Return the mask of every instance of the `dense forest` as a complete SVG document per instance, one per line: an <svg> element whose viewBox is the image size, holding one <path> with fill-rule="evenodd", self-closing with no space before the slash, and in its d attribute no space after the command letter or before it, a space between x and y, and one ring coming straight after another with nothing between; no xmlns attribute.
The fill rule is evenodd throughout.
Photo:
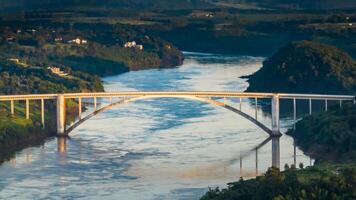
<svg viewBox="0 0 356 200"><path fill-rule="evenodd" d="M98 0L54 0L50 1L40 0L24 0L12 1L0 0L0 10L11 11L43 9L51 9L55 10L59 8L73 10L78 9L82 10L105 9L134 9L138 10L153 9L185 9L202 8L210 6L209 3L203 0L163 0L137 0L133 1L125 0L104 0L106 1Z"/></svg>
<svg viewBox="0 0 356 200"><path fill-rule="evenodd" d="M307 41L302 41L298 42L293 42L280 49L278 52L264 62L261 69L249 77L248 81L250 84L247 91L274 92L318 93L351 94L356 93L356 62L346 53L334 47Z"/></svg>
<svg viewBox="0 0 356 200"><path fill-rule="evenodd" d="M338 9L356 8L356 4L354 1L342 0L335 1L333 0L258 0L168 0L163 1L161 0L137 0L133 1L125 0L85 0L54 0L50 1L40 0L24 0L12 1L0 0L0 10L8 11L12 11L42 9L58 9L58 8L70 10L79 9L83 10L102 9L125 9L148 10L175 10L180 9L213 8L217 6L226 7L252 8L256 7L260 9Z"/></svg>
<svg viewBox="0 0 356 200"><path fill-rule="evenodd" d="M349 104L345 104L340 110L337 106L330 109L326 112L309 116L300 121L296 125L296 130L291 130L287 133L295 138L296 138L297 144L302 147L303 150L313 156L317 155L320 159L327 160L336 160L340 161L351 160L356 160L356 105L351 103Z"/></svg>
<svg viewBox="0 0 356 200"><path fill-rule="evenodd" d="M337 0L339 1L331 0L212 0L212 2L221 2L233 4L243 4L259 6L263 8L267 8L274 9L278 8L289 9L338 9L342 8L347 9L354 8L356 7L356 3L355 1L345 0Z"/></svg>
<svg viewBox="0 0 356 200"><path fill-rule="evenodd" d="M31 16L23 21L19 19L0 22L0 33L2 37L0 39L0 56L5 59L16 59L28 65L41 67L56 66L89 73L101 76L119 74L131 70L135 70L151 68L170 67L181 65L184 58L182 53L170 43L159 38L149 36L140 30L123 25L98 24L86 23L51 23L44 21L41 17L38 21L32 20ZM129 44L132 46L124 46Z"/></svg>
<svg viewBox="0 0 356 200"><path fill-rule="evenodd" d="M314 167L306 169L296 170L293 166L290 168L286 166L286 170L281 173L279 169L271 168L262 176L258 177L255 179L245 180L241 179L237 182L231 183L227 189L211 189L200 200L271 200L285 200L300 199L311 200L326 199L330 200L345 199L356 199L356 168L349 168L329 169L321 167Z"/></svg>

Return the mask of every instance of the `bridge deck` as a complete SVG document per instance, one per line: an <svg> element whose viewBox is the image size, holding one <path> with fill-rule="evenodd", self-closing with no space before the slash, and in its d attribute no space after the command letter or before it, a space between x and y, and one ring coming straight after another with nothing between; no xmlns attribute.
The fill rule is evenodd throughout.
<svg viewBox="0 0 356 200"><path fill-rule="evenodd" d="M23 100L52 99L56 99L58 95L64 95L64 98L90 98L97 97L101 98L108 97L128 97L151 96L173 97L182 96L208 97L221 97L256 98L271 98L275 95L277 95L282 99L302 99L325 100L354 100L355 97L352 95L332 95L310 94L298 94L276 93L258 93L238 92L226 91L228 92L208 91L166 91L162 92L158 91L125 91L121 92L111 92L89 93L76 93L54 94L40 94L18 95L0 95L0 101L19 100Z"/></svg>

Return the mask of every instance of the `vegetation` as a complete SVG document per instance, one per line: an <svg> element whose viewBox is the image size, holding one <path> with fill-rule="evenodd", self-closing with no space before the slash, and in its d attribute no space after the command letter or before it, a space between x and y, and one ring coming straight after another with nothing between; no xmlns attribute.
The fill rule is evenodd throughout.
<svg viewBox="0 0 356 200"><path fill-rule="evenodd" d="M3 149L0 153L0 164L11 157L15 151L20 150L25 147L31 145L35 145L40 144L47 138L54 135L55 125L56 125L55 116L54 110L55 110L54 104L47 102L46 105L46 114L45 123L46 129L43 130L40 117L40 103L32 101L30 104L31 113L30 114L30 119L26 119L25 114L24 102L16 102L14 109L15 112L12 116L9 107L9 102L4 102L0 103L0 149Z"/></svg>
<svg viewBox="0 0 356 200"><path fill-rule="evenodd" d="M283 200L292 199L356 199L356 166L355 162L356 122L356 105L352 104L346 104L340 109L334 107L327 112L310 116L303 119L297 123L295 131L291 130L287 133L296 138L298 144L308 153L317 159L316 165L305 169L296 170L294 166L286 166L285 172L280 172L279 169L271 168L262 176L249 180L245 180L241 179L237 182L229 184L227 189L210 189L201 199L206 200L265 199Z"/></svg>
<svg viewBox="0 0 356 200"><path fill-rule="evenodd" d="M274 9L278 8L291 9L329 9L352 8L356 7L356 3L351 1L343 0L336 1L332 0L312 0L314 1L306 0L282 0L284 1L278 0L223 0L219 1L211 1L214 2L227 2L231 4L229 5L240 4L244 4L258 6L262 8L267 8Z"/></svg>
<svg viewBox="0 0 356 200"><path fill-rule="evenodd" d="M356 92L356 62L346 53L334 47L302 40L301 42L293 42L280 49L278 52L264 62L262 68L254 74L250 76L248 81L250 84L247 91L280 92L319 93L351 94Z"/></svg>
<svg viewBox="0 0 356 200"><path fill-rule="evenodd" d="M90 91L103 91L103 86L99 77L91 75L78 71L72 71L70 77L62 77L52 73L48 69L39 67L18 65L10 61L0 60L0 94L18 94L41 93L50 93ZM13 152L31 144L37 144L44 140L55 133L56 123L55 106L55 102L46 102L46 128L43 130L40 118L40 107L39 102L32 101L30 106L31 112L30 119L25 119L24 102L16 102L15 107L15 114L11 116L9 108L9 102L0 102L0 149L2 149L0 156L0 163L11 156ZM70 111L77 105L71 101L67 110Z"/></svg>
<svg viewBox="0 0 356 200"><path fill-rule="evenodd" d="M291 130L287 133L295 138L299 146L301 146L304 150L312 155L317 155L318 158L325 160L339 160L343 161L348 160L356 160L356 104L346 104L340 110L337 106L331 109L326 112L309 116L300 121L296 125L296 130Z"/></svg>
<svg viewBox="0 0 356 200"><path fill-rule="evenodd" d="M183 54L170 43L158 38L148 36L138 29L122 25L95 23L79 23L75 24L70 21L56 21L62 19L55 17L47 21L45 16L37 16L32 13L23 17L17 17L4 20L0 19L0 94L58 93L67 92L83 92L94 91L99 92L104 90L101 80L99 76L104 76L118 74L133 70L162 67L172 67L182 64ZM42 128L38 118L38 111L32 111L31 121L24 119L23 114L9 115L9 104L0 104L4 109L0 116L0 149L8 149L2 153L0 158L7 158L12 152L30 144L42 141L49 135L54 134L55 124L50 121L55 119L55 113L54 102L48 102L46 109L48 121L45 129ZM67 114L76 114L76 104L73 100L67 103ZM139 46L125 47L125 43L135 41ZM19 105L16 109L23 112L23 108ZM68 116L69 121L74 117Z"/></svg>
<svg viewBox="0 0 356 200"><path fill-rule="evenodd" d="M49 66L55 66L102 76L118 74L126 72L130 70L137 70L150 68L171 67L181 65L184 58L182 53L176 48L172 44L158 38L148 36L138 30L119 25L89 24L78 24L69 29L70 24L61 22L57 24L44 26L42 19L31 23L26 23L31 17L24 22L16 20L12 20L0 23L0 35L2 35L2 41L0 38L0 55L5 59L18 59L26 65L36 66L46 68ZM124 44L134 41L135 45L128 47ZM12 23L20 23L14 27Z"/></svg>
<svg viewBox="0 0 356 200"><path fill-rule="evenodd" d="M219 190L218 188L209 190L200 200L245 200L256 199L267 200L271 199L276 200L303 199L309 199L307 200L318 199L352 199L356 198L356 168L345 168L337 170L330 170L320 167L313 167L306 169L299 170L293 169L286 169L286 171L282 172L275 168L270 168L264 176L257 177L256 179L246 180L241 179L237 182L229 184L228 189Z"/></svg>

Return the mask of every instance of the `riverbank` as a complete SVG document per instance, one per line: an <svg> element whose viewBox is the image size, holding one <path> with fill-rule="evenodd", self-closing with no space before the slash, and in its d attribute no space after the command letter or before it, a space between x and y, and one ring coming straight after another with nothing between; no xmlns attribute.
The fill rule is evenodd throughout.
<svg viewBox="0 0 356 200"><path fill-rule="evenodd" d="M326 112L312 115L304 118L297 123L295 130L290 130L286 133L295 138L297 143L306 154L316 159L315 166L304 168L303 164L299 164L299 170L296 169L297 166L292 166L284 165L284 173L275 168L271 168L263 175L250 180L242 180L228 184L228 189L210 189L200 200L252 199L301 199L314 199L315 197L323 199L354 199L356 196L356 185L355 181L356 173L356 161L355 157L356 145L355 146L356 136L355 122L356 116L356 105L351 103L342 105L344 107L335 106L331 108Z"/></svg>
<svg viewBox="0 0 356 200"><path fill-rule="evenodd" d="M41 123L40 114L40 104L35 102L31 102L30 107L31 111L30 115L30 119L26 119L24 106L15 102L14 115L10 114L7 103L0 103L0 150L1 148L0 157L0 164L12 158L16 152L20 151L28 147L35 146L43 144L47 140L56 136L56 108L54 102L46 102L45 107L45 112L46 114L44 128ZM67 124L72 120L76 120L78 104L74 101L67 101ZM85 110L85 106L81 109Z"/></svg>
<svg viewBox="0 0 356 200"><path fill-rule="evenodd" d="M28 19L31 23L15 17L8 20L0 20L0 94L22 94L76 92L104 92L102 77L125 73L132 71L156 68L171 68L182 65L184 58L183 53L170 43L159 38L144 35L139 31L131 28L123 27L113 29L111 25L103 26L99 24L82 24L81 26L69 28L67 22L54 23L58 18L53 18L53 25L44 24L45 19ZM0 116L0 120L4 123L0 123L0 149L9 149L9 153L31 144L33 140L43 141L46 136L52 136L55 129L55 124L42 129L36 112L31 116L31 120L25 120L17 115L23 116L23 108L19 107L15 117L7 114L9 105L3 103L4 114ZM69 102L67 112L78 105L74 102ZM54 102L51 102L45 112L52 112ZM75 118L77 112L73 112L70 121ZM52 121L57 116L53 115L48 117ZM117 31L124 34L113 34Z"/></svg>

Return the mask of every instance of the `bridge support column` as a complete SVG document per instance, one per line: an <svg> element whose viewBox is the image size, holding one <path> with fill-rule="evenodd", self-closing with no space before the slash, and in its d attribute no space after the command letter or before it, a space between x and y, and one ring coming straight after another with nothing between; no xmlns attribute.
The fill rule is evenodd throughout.
<svg viewBox="0 0 356 200"><path fill-rule="evenodd" d="M45 128L45 120L44 111L45 113L44 106L44 99L41 99L41 119L42 127Z"/></svg>
<svg viewBox="0 0 356 200"><path fill-rule="evenodd" d="M279 98L278 94L274 94L272 98L272 103L271 101L272 110L271 108L272 114L272 136L279 136L281 135L280 130L279 116L280 112L279 107Z"/></svg>
<svg viewBox="0 0 356 200"><path fill-rule="evenodd" d="M293 129L297 128L296 127L296 118L297 120L296 116L297 118L297 113L295 112L297 112L296 108L297 110L296 104L296 100L294 97L293 102Z"/></svg>
<svg viewBox="0 0 356 200"><path fill-rule="evenodd" d="M64 95L58 95L57 100L57 134L60 135L64 135L65 133L65 100Z"/></svg>
<svg viewBox="0 0 356 200"><path fill-rule="evenodd" d="M98 110L97 109L97 97L94 97L94 111Z"/></svg>
<svg viewBox="0 0 356 200"><path fill-rule="evenodd" d="M280 168L280 140L279 142L280 138L278 137L272 137L272 166L275 167Z"/></svg>
<svg viewBox="0 0 356 200"><path fill-rule="evenodd" d="M242 98L240 96L239 101L239 110L242 111Z"/></svg>
<svg viewBox="0 0 356 200"><path fill-rule="evenodd" d="M11 100L10 102L10 106L11 108L10 107L11 111L11 115L14 115L14 100Z"/></svg>
<svg viewBox="0 0 356 200"><path fill-rule="evenodd" d="M257 120L258 114L258 100L259 99L255 98L255 120Z"/></svg>
<svg viewBox="0 0 356 200"><path fill-rule="evenodd" d="M81 114L82 116L82 100L79 96L78 101L78 116L80 120L82 118Z"/></svg>
<svg viewBox="0 0 356 200"><path fill-rule="evenodd" d="M312 115L312 99L309 99L309 115Z"/></svg>
<svg viewBox="0 0 356 200"><path fill-rule="evenodd" d="M255 154L255 164L256 170L255 168L256 171L256 175L258 175L258 150L256 147Z"/></svg>
<svg viewBox="0 0 356 200"><path fill-rule="evenodd" d="M26 101L26 119L27 119L31 118L29 116L29 111L30 113L29 108L29 99L24 100Z"/></svg>

